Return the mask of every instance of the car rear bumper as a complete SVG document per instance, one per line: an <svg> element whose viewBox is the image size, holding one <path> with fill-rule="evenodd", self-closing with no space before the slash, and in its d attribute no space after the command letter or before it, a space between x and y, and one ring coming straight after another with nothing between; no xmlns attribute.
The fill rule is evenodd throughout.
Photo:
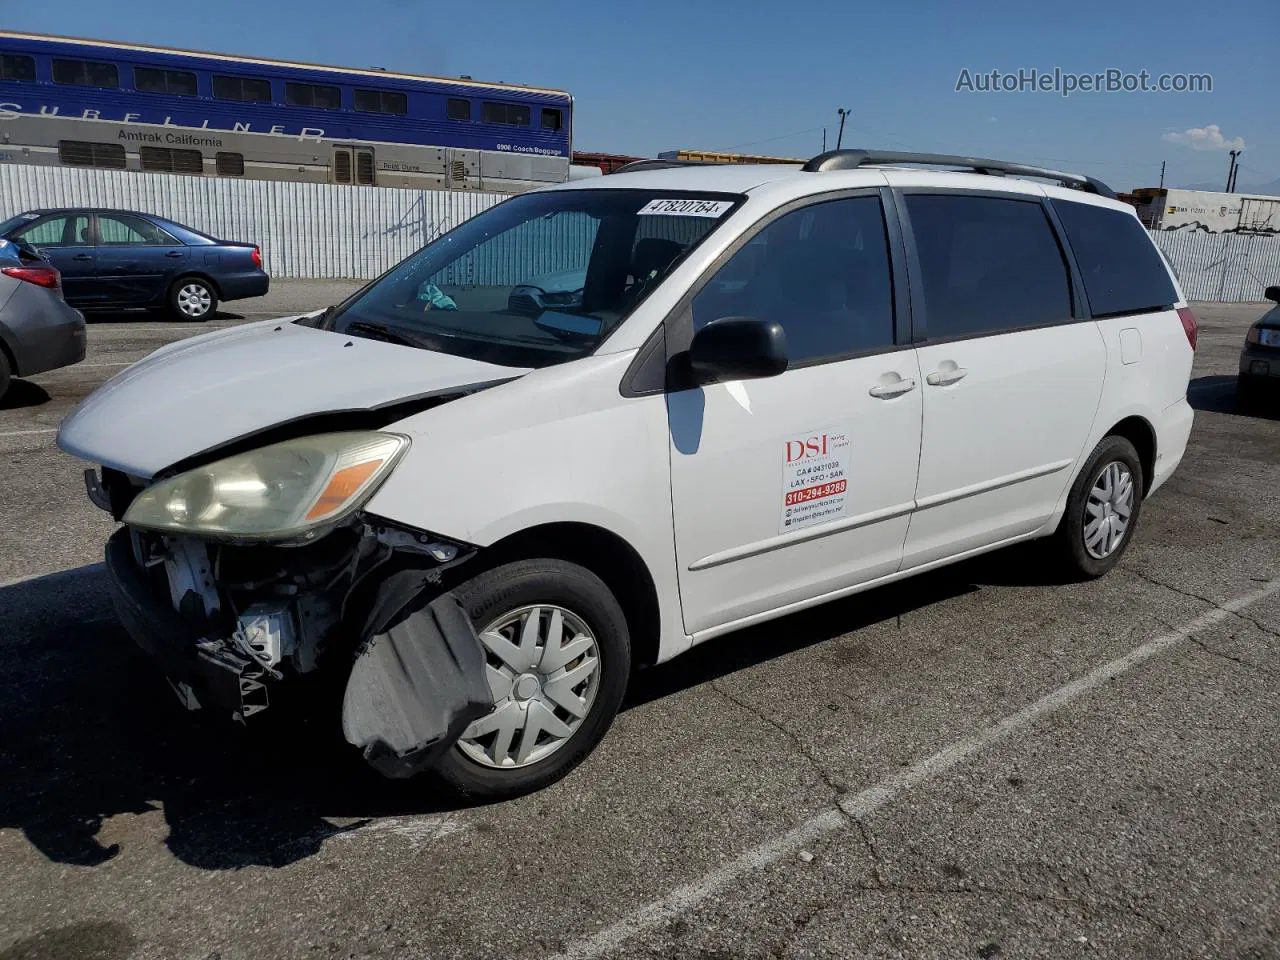
<svg viewBox="0 0 1280 960"><path fill-rule="evenodd" d="M1194 421L1194 413L1185 397L1164 410L1157 427L1156 450L1156 459L1151 483L1148 489L1148 494L1155 492L1174 472L1183 458Z"/></svg>
<svg viewBox="0 0 1280 960"><path fill-rule="evenodd" d="M0 311L0 323L7 331L6 341L13 349L17 375L28 376L77 363L84 359L86 348L86 332L84 316L48 290L29 284L22 284Z"/></svg>
<svg viewBox="0 0 1280 960"><path fill-rule="evenodd" d="M228 275L217 278L218 287L221 298L224 302L234 300L262 296L268 293L270 284L270 277L265 272L258 271L249 273Z"/></svg>
<svg viewBox="0 0 1280 960"><path fill-rule="evenodd" d="M1271 379L1280 379L1280 350L1273 347L1255 347L1251 345L1245 347L1241 353L1239 367L1240 376L1258 380Z"/></svg>

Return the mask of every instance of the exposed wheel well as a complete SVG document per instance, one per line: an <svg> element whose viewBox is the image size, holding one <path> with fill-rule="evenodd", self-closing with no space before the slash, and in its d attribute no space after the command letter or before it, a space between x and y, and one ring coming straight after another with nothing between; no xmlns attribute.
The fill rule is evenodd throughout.
<svg viewBox="0 0 1280 960"><path fill-rule="evenodd" d="M219 287L216 281L211 277L205 274L197 272L189 272L177 276L170 285L169 289L170 295L177 286L185 280L196 279L208 284L215 296L220 300L222 299Z"/></svg>
<svg viewBox="0 0 1280 960"><path fill-rule="evenodd" d="M626 617L631 638L633 662L637 665L650 665L657 661L660 636L660 618L657 594L652 577L638 553L622 538L602 528L583 523L566 522L543 525L520 531L482 550L474 560L456 568L456 576L469 578L482 570L521 559L542 558L559 559L580 565L600 577L618 600Z"/></svg>
<svg viewBox="0 0 1280 960"><path fill-rule="evenodd" d="M1130 441L1137 451L1142 468L1144 485L1142 493L1145 497L1152 484L1156 454L1156 438L1153 428L1146 420L1138 416L1129 416L1116 424L1105 434L1124 437Z"/></svg>
<svg viewBox="0 0 1280 960"><path fill-rule="evenodd" d="M10 373L14 376L18 376L20 373L15 355L3 338L0 338L0 353L8 363Z"/></svg>

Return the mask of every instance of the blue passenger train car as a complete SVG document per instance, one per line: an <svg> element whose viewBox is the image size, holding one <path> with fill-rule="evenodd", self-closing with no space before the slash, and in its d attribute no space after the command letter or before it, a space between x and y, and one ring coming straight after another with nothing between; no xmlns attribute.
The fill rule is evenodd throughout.
<svg viewBox="0 0 1280 960"><path fill-rule="evenodd" d="M409 187L515 192L569 179L573 101L567 92L519 85L326 66L40 35L0 32L0 162L130 169L198 175Z"/></svg>

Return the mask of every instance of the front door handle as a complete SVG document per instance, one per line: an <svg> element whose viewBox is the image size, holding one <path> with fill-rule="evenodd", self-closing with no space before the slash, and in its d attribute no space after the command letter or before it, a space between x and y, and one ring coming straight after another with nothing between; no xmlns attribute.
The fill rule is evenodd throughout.
<svg viewBox="0 0 1280 960"><path fill-rule="evenodd" d="M72 259L78 261L90 261L94 259L93 255L81 254L74 255Z"/></svg>
<svg viewBox="0 0 1280 960"><path fill-rule="evenodd" d="M868 391L871 396L883 399L890 399L902 395L916 388L916 383L914 379L901 379L892 383L874 386Z"/></svg>
<svg viewBox="0 0 1280 960"><path fill-rule="evenodd" d="M950 368L942 369L929 374L926 378L928 384L936 386L946 386L957 382L965 377L968 372L966 368L951 367Z"/></svg>
<svg viewBox="0 0 1280 960"><path fill-rule="evenodd" d="M170 251L164 255L169 258L182 258L185 254L180 251Z"/></svg>

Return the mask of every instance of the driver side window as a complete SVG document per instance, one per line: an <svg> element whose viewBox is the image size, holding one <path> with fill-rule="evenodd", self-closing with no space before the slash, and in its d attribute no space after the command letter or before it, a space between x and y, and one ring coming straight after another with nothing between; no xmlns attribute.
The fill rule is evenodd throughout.
<svg viewBox="0 0 1280 960"><path fill-rule="evenodd" d="M817 363L893 346L893 295L885 223L879 197L866 195L809 205L781 216L755 235L717 273L692 301L694 330L720 317L747 316L780 323L785 331L791 365Z"/></svg>

